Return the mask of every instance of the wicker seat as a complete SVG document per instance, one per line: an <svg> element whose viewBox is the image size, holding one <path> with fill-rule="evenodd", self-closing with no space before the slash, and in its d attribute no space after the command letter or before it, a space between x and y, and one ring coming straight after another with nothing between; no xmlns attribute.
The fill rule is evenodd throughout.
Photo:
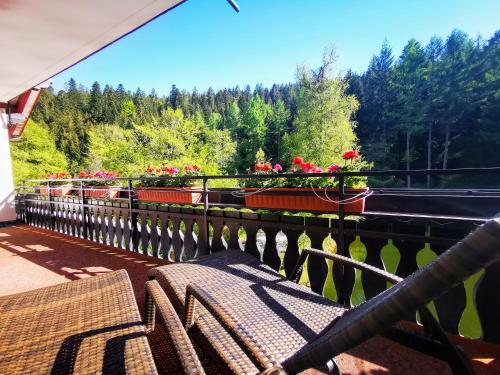
<svg viewBox="0 0 500 375"><path fill-rule="evenodd" d="M146 336L146 330L139 313L129 277L125 270L121 270L93 277L0 298L0 374L68 374L97 373L120 374L156 374L157 372ZM155 300L161 307L163 317L170 322L169 329L182 326L173 308L168 310L169 303L162 296L159 287L155 290L153 285L149 285L149 291L157 294ZM178 344L188 337L174 329L176 333L173 342ZM183 352L194 353L188 339L181 345ZM185 363L191 363L195 369L202 367L192 357ZM153 310L150 305L148 310L151 315ZM189 369L185 373L197 372Z"/></svg>
<svg viewBox="0 0 500 375"><path fill-rule="evenodd" d="M348 309L327 300L305 288L286 279L253 257L239 250L231 250L206 256L194 261L163 266L150 270L150 277L156 279L165 291L179 313L183 315L187 328L194 327L211 346L225 363L229 371L236 373L256 373L270 371L296 373L311 367L326 366L333 370L336 366L332 360L335 356L388 329L409 314L419 310L429 336L429 343L436 352L436 356L447 359L455 372L471 372L469 364L463 355L449 340L432 316L425 308L425 304L459 283L475 272L500 258L500 219L489 221L427 266L404 280L394 275L348 258L311 249L303 251L296 269L300 268L307 256L317 256L334 260L379 276L397 285L356 308ZM201 303L194 314L196 301Z"/></svg>
<svg viewBox="0 0 500 375"><path fill-rule="evenodd" d="M323 328L329 324L333 317L342 315L346 310L314 293L305 287L288 281L252 256L240 251L233 250L209 255L197 261L173 264L166 267L160 267L150 270L150 276L154 277L167 292L172 302L179 312L183 312L186 287L192 283L208 291L213 298L224 305L231 307L231 312L238 321L245 322L245 329L279 361L286 359L291 351L296 351L319 334ZM223 358L229 354L228 366L236 373L254 373L258 371L239 346L212 317L209 313L205 312L198 317L199 328L210 344ZM270 332L270 323L274 328Z"/></svg>

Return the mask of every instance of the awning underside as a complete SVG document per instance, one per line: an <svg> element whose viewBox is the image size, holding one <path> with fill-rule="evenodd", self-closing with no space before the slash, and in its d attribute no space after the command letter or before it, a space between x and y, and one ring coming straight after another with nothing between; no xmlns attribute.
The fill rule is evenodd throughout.
<svg viewBox="0 0 500 375"><path fill-rule="evenodd" d="M0 1L0 76L0 103L5 103L27 90L39 84L144 24L182 2L181 0L21 0Z"/></svg>

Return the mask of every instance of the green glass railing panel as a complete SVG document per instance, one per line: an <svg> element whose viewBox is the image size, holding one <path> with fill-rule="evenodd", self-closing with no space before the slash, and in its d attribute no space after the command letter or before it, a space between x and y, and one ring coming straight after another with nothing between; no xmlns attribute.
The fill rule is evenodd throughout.
<svg viewBox="0 0 500 375"><path fill-rule="evenodd" d="M464 283L464 285L466 296L466 305L459 322L458 330L461 336L473 339L478 339L482 338L483 334L482 326L476 306L475 301L475 293L479 284L484 276L485 271L481 270L467 279Z"/></svg>
<svg viewBox="0 0 500 375"><path fill-rule="evenodd" d="M301 276L299 280L299 284L304 285L308 287L310 287L310 283L308 273L308 256L305 261L303 266L303 270ZM299 236L298 241L298 245L300 250L311 247L311 241L309 237L304 233L303 233Z"/></svg>
<svg viewBox="0 0 500 375"><path fill-rule="evenodd" d="M393 240L389 239L387 245L383 246L380 252L380 257L384 267L385 271L395 274L397 273L397 269L400 263L401 255L399 249L393 244ZM390 288L393 284L389 282L386 283L386 288Z"/></svg>
<svg viewBox="0 0 500 375"><path fill-rule="evenodd" d="M279 255L280 261L279 274L285 277L286 277L286 274L284 266L284 260L285 252L281 252L277 255Z"/></svg>
<svg viewBox="0 0 500 375"><path fill-rule="evenodd" d="M351 306L357 306L366 301L366 299L362 283L362 271L355 268L355 279L350 299ZM365 262L367 256L367 252L366 247L361 241L359 236L356 236L355 240L349 245L349 253L352 259L362 262Z"/></svg>
<svg viewBox="0 0 500 375"><path fill-rule="evenodd" d="M430 243L425 243L424 248L418 251L416 257L416 262L419 269L423 268L428 264L432 262L438 255L430 248ZM434 302L430 302L427 307L431 313L435 318L435 319L439 321L438 316ZM417 322L420 324L420 317L417 311L416 318Z"/></svg>
<svg viewBox="0 0 500 375"><path fill-rule="evenodd" d="M303 265L303 269L298 283L301 285L304 285L310 288L310 283L308 273L308 258L307 256Z"/></svg>
<svg viewBox="0 0 500 375"><path fill-rule="evenodd" d="M327 298L333 301L338 302L338 296L334 280L333 273L333 260L327 260L328 271L327 276L323 290L323 295ZM335 241L330 236L325 239L323 243L323 247L324 251L332 253L336 253L337 247Z"/></svg>

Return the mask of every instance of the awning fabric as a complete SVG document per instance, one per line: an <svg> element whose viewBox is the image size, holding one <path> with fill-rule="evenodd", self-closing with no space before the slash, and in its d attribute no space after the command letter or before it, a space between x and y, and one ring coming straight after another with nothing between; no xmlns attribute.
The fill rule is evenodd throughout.
<svg viewBox="0 0 500 375"><path fill-rule="evenodd" d="M6 103L85 58L179 4L184 0L10 0L0 1L0 103Z"/></svg>

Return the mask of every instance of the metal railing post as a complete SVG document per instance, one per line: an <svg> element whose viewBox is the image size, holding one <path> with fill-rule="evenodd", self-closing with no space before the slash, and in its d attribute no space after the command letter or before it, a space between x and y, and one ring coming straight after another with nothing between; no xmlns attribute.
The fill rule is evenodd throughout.
<svg viewBox="0 0 500 375"><path fill-rule="evenodd" d="M345 227L345 217L344 204L340 203L339 206L338 217L339 215L338 229L338 233L337 254L344 256L346 256L345 245L345 235L344 231ZM347 304L346 297L346 289L347 285L344 279L344 264L337 264L337 275L340 282L338 301L343 304ZM344 200L345 192L345 177L342 173L339 177L339 186L338 188L339 202L341 202Z"/></svg>
<svg viewBox="0 0 500 375"><path fill-rule="evenodd" d="M84 194L84 182L80 180L80 193L81 205L82 225L82 235L84 239L88 239L88 232L87 227L88 229L87 221L87 217L85 213L86 207L85 209Z"/></svg>
<svg viewBox="0 0 500 375"><path fill-rule="evenodd" d="M137 227L137 217L136 213L133 212L134 206L133 189L132 184L132 180L128 179L128 195L129 197L128 201L130 217L131 233L132 251L137 252L138 252L138 247L137 238L138 234Z"/></svg>
<svg viewBox="0 0 500 375"><path fill-rule="evenodd" d="M208 192L207 190L208 180L205 176L203 179L203 190L202 194L203 202L204 228L205 234L206 248L208 252L210 248L209 230L208 217Z"/></svg>

